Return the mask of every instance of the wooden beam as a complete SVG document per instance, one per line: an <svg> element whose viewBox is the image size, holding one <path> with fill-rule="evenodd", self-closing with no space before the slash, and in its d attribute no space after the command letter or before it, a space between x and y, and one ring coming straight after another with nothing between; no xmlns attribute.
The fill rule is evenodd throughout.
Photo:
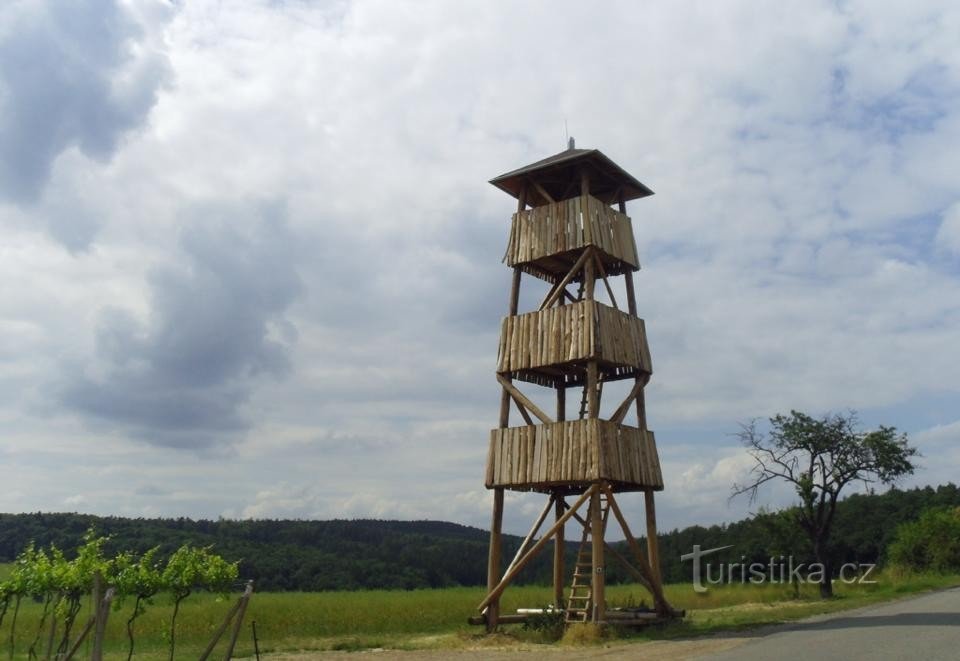
<svg viewBox="0 0 960 661"><path fill-rule="evenodd" d="M488 591L492 590L499 583L500 577L503 508L504 502L504 488L494 488L494 501L488 561ZM496 627L498 622L499 608L499 594L497 597L489 600L483 605L488 608L485 613L486 617L487 631L493 631Z"/></svg>
<svg viewBox="0 0 960 661"><path fill-rule="evenodd" d="M578 499L570 509L559 519L555 523L527 553L520 559L511 572L506 574L495 587L490 590L487 596L477 608L481 611L497 601L504 590L523 567L540 552L549 540L555 536L559 528L563 526L566 522L592 495L599 486L593 483Z"/></svg>
<svg viewBox="0 0 960 661"><path fill-rule="evenodd" d="M554 498L551 494L546 505L532 527L520 546L511 562L504 573L509 573L526 551L534 536L536 535L547 515L553 507L554 503Z"/></svg>
<svg viewBox="0 0 960 661"><path fill-rule="evenodd" d="M567 285L584 266L588 262L589 253L591 249L587 247L564 277L556 284L553 287L541 303L539 310L543 310L550 307L556 298L561 295Z"/></svg>
<svg viewBox="0 0 960 661"><path fill-rule="evenodd" d="M663 594L662 587L656 580L639 544L633 535L625 518L620 510L608 485L604 484L601 487L607 495L607 499L614 514L618 521L625 536L628 545L636 558L640 571L646 575L658 612L671 613L672 611Z"/></svg>
<svg viewBox="0 0 960 661"><path fill-rule="evenodd" d="M526 409L519 401L514 400L514 403L525 422L529 426L533 426L534 423Z"/></svg>
<svg viewBox="0 0 960 661"><path fill-rule="evenodd" d="M599 252L594 252L594 257L600 274L606 289L614 308L618 310L620 309L618 305L612 289L609 283L606 272L601 259Z"/></svg>
<svg viewBox="0 0 960 661"><path fill-rule="evenodd" d="M610 421L618 424L622 423L628 412L632 403L643 390L645 383L642 379L638 378L635 383L629 394L617 408L610 418Z"/></svg>
<svg viewBox="0 0 960 661"><path fill-rule="evenodd" d="M556 202L552 196L544 189L540 183L534 180L530 179L529 182L541 196L545 198L550 204L555 204Z"/></svg>
<svg viewBox="0 0 960 661"><path fill-rule="evenodd" d="M503 387L515 400L521 404L534 415L547 425L555 422L521 392L507 379L501 375L497 375L497 379Z"/></svg>

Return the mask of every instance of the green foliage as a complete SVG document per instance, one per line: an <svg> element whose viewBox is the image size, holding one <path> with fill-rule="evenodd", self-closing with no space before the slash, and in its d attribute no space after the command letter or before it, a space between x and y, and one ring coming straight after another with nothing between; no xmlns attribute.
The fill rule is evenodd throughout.
<svg viewBox="0 0 960 661"><path fill-rule="evenodd" d="M169 642L172 656L176 614L182 601L197 588L224 593L238 577L238 563L228 561L211 551L209 547L200 548L184 545L172 554L161 571L157 548L150 549L139 557L127 550L112 558L106 557L104 550L109 538L99 536L90 528L84 533L70 560L56 545L51 544L48 549L39 548L32 542L15 558L7 578L0 582L0 625L6 616L12 599L14 606L13 616L9 629L8 645L11 658L15 651L17 618L24 597L41 602L43 607L28 654L31 658L39 656L37 648L50 616L62 621L62 629L51 625L51 632L58 629L61 633L56 653L64 653L70 643L73 624L82 607L85 596L91 593L98 578L102 589L112 584L116 592L115 608L120 609L126 598L135 597L134 609L127 621L128 644L128 660L133 652L133 622L145 612L145 606L156 593L169 591L175 604Z"/></svg>
<svg viewBox="0 0 960 661"><path fill-rule="evenodd" d="M903 568L918 571L930 571L943 573L960 571L960 507L931 509L924 511L917 520L901 524L897 529L895 541L891 544L888 553L890 563Z"/></svg>
<svg viewBox="0 0 960 661"><path fill-rule="evenodd" d="M545 640L549 641L558 640L562 637L565 626L565 611L559 609L555 609L551 606L544 606L541 613L535 613L528 615L522 626L523 630L535 632Z"/></svg>

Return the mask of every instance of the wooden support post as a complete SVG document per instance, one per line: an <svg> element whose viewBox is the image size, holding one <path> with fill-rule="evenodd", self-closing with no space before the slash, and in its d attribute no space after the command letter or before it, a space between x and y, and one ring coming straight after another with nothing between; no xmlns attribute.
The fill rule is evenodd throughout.
<svg viewBox="0 0 960 661"><path fill-rule="evenodd" d="M644 490L644 498L646 514L647 555L654 581L660 586L662 583L662 579L659 558L657 530L654 496L652 488Z"/></svg>
<svg viewBox="0 0 960 661"><path fill-rule="evenodd" d="M97 571L93 576L92 592L91 607L93 612L94 622L93 631L94 635L93 650L91 654L91 661L97 661L96 639L97 633L101 630L100 622L102 610L100 607L103 594L103 580L101 572Z"/></svg>
<svg viewBox="0 0 960 661"><path fill-rule="evenodd" d="M632 271L628 270L624 274L628 309L629 313L634 316L637 316L637 309Z"/></svg>
<svg viewBox="0 0 960 661"><path fill-rule="evenodd" d="M591 497L590 512L590 525L592 544L592 598L593 606L592 621L596 624L603 624L605 620L606 605L605 600L604 534L604 527L601 510L601 491L597 488Z"/></svg>
<svg viewBox="0 0 960 661"><path fill-rule="evenodd" d="M509 304L509 315L516 315L518 310L519 293L522 273L518 267L514 267L512 283ZM510 396L505 388L501 393L499 425L501 429L509 426L510 400Z"/></svg>
<svg viewBox="0 0 960 661"><path fill-rule="evenodd" d="M560 526L557 530L554 542L554 559L553 576L554 598L554 607L560 609L564 607L565 571L564 547L565 541L564 526ZM559 521L565 512L565 508L566 504L563 499L559 494L554 494L555 516L555 520Z"/></svg>
<svg viewBox="0 0 960 661"><path fill-rule="evenodd" d="M97 612L91 656L91 661L102 661L103 657L103 644L106 626L115 592L115 588L112 587L107 589L106 593L100 603L96 604Z"/></svg>
<svg viewBox="0 0 960 661"><path fill-rule="evenodd" d="M594 300L595 282L596 277L595 260L587 258L583 266L584 278L584 288L585 286L584 297L587 300ZM584 255L591 253L594 249L592 246L585 249Z"/></svg>
<svg viewBox="0 0 960 661"><path fill-rule="evenodd" d="M556 419L558 422L565 421L566 417L566 387L562 382L558 380L557 393L557 408Z"/></svg>
<svg viewBox="0 0 960 661"><path fill-rule="evenodd" d="M598 418L600 401L598 389L598 366L597 361L592 360L587 363L587 373L586 386L588 389L588 418Z"/></svg>
<svg viewBox="0 0 960 661"><path fill-rule="evenodd" d="M595 492L599 488L597 484L593 484L582 494L574 504L541 538L518 562L510 572L505 574L498 584L489 591L487 596L478 607L481 612L492 604L498 602L500 596L519 571L533 558L537 555L548 542L556 535L558 531Z"/></svg>
<svg viewBox="0 0 960 661"><path fill-rule="evenodd" d="M240 600L240 605L236 617L230 641L224 655L224 661L230 661L233 657L233 653L237 642L244 618L253 590L253 581L248 581L243 595Z"/></svg>
<svg viewBox="0 0 960 661"><path fill-rule="evenodd" d="M504 500L504 491L502 487L494 488L494 501L490 537L490 543L488 561L488 594L492 594L500 581L501 550L502 540L502 524ZM494 631L498 623L499 607L499 594L488 602L486 613L486 627L488 632Z"/></svg>
<svg viewBox="0 0 960 661"><path fill-rule="evenodd" d="M199 661L206 661L219 641L236 614L240 607L242 597L236 601L227 613L223 621L217 629L208 645L199 657Z"/></svg>

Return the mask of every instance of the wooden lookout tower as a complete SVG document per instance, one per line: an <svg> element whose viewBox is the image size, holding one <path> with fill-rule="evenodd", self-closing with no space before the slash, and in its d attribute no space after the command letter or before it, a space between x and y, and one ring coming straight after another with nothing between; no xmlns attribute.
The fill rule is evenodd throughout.
<svg viewBox="0 0 960 661"><path fill-rule="evenodd" d="M485 482L494 495L488 569L488 592L474 621L489 627L522 620L522 615L500 614L500 595L524 566L553 540L554 607L565 610L566 622L594 622L674 616L663 595L657 546L654 492L664 489L653 431L647 429L643 391L653 372L644 323L637 315L633 277L639 262L630 218L626 214L626 203L654 193L597 149L576 149L571 139L568 150L490 180L492 184L517 199L504 261L513 271L508 314L502 321L496 374L502 390L498 428L491 432ZM512 561L503 569L501 535L505 490L545 493L548 501ZM651 592L654 609L648 613L608 611L605 598L605 562L616 561ZM642 492L646 511L646 550L638 543L617 501L621 493ZM524 274L547 282L550 289L537 309L523 313L518 309L521 282ZM599 417L604 385L617 379L633 382L629 393L607 419ZM555 389L556 411L552 417L520 390L517 382ZM564 532L568 521L581 525L580 547L570 576L566 571ZM606 542L611 526L618 525L629 547L628 558ZM567 392L572 388L579 396L579 414L567 416ZM623 276L626 301L617 301L611 281ZM511 401L522 419L521 426L510 426ZM624 424L631 409L635 409L636 425ZM550 527L537 539L538 533L552 512ZM609 305L594 297L602 286Z"/></svg>

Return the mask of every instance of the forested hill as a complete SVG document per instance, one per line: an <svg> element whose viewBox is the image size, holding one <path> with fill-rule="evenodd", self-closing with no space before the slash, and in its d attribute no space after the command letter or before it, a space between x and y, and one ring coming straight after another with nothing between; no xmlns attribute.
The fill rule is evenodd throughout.
<svg viewBox="0 0 960 661"><path fill-rule="evenodd" d="M107 551L133 550L141 552L158 545L164 554L187 542L202 546L210 545L227 559L241 561L241 577L255 580L259 590L337 590L371 588L410 588L458 585L480 586L486 582L488 532L480 529L439 521L335 520L331 521L139 519L68 514L0 514L0 562L10 562L31 540L42 547L52 543L70 553L91 525L99 534L111 536ZM898 523L915 518L922 509L937 506L960 506L960 490L951 483L942 487L892 491L879 495L853 495L838 504L834 544L836 556L844 561L880 562ZM690 568L678 558L696 543L706 548L733 544L735 556L762 562L787 550L802 559L806 550L803 541L784 530L785 514L761 514L729 525L685 528L661 535L660 544L664 577L670 583L690 579ZM544 553L522 574L528 582L549 582L551 553ZM508 560L520 544L520 537L506 536L504 554ZM608 562L607 575L611 583L626 578L616 565ZM577 543L568 541L567 561L573 563Z"/></svg>

